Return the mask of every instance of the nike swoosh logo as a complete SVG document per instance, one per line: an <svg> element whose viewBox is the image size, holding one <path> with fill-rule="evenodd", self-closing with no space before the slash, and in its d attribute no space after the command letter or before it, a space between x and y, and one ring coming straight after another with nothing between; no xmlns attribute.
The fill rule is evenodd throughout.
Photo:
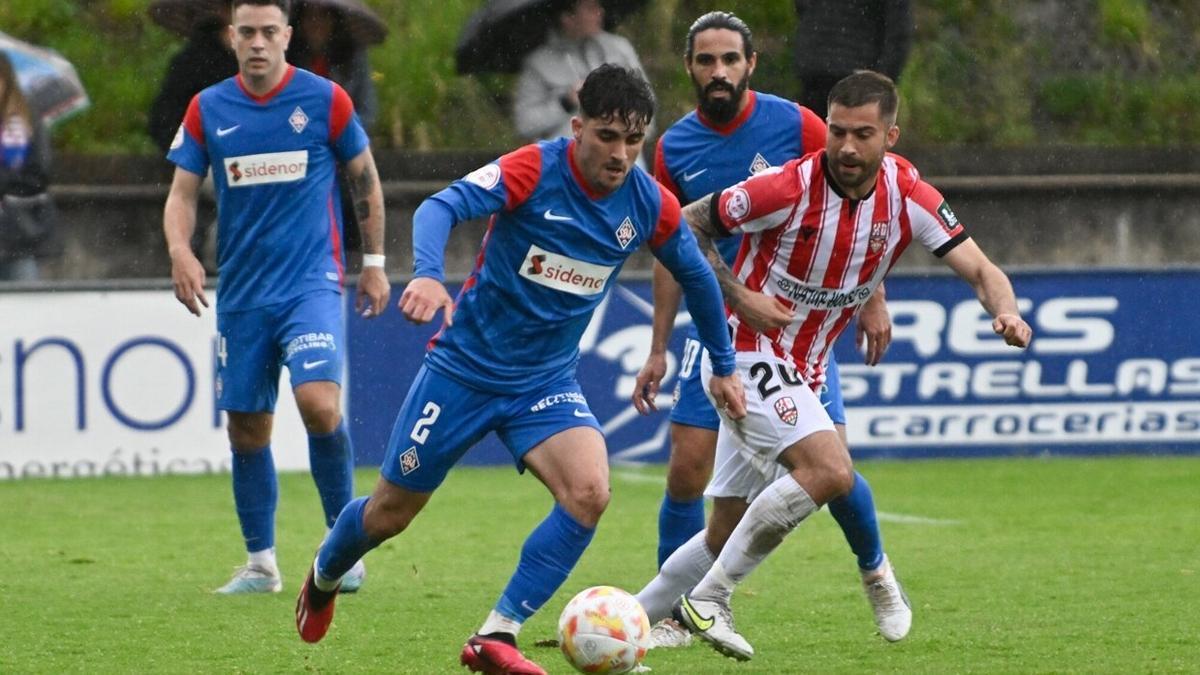
<svg viewBox="0 0 1200 675"><path fill-rule="evenodd" d="M527 600L522 600L520 604L523 608L532 613L538 611L533 607L528 604Z"/></svg>
<svg viewBox="0 0 1200 675"><path fill-rule="evenodd" d="M683 178L684 182L689 182L704 173L709 169L705 168L700 170L693 173L684 173Z"/></svg>
<svg viewBox="0 0 1200 675"><path fill-rule="evenodd" d="M688 598L684 596L681 603L682 608L687 615L689 620L700 633L708 630L714 625L715 621L713 617L701 617L692 606Z"/></svg>
<svg viewBox="0 0 1200 675"><path fill-rule="evenodd" d="M579 409L574 409L573 412L574 416L584 418L594 417L592 413L585 412Z"/></svg>
<svg viewBox="0 0 1200 675"><path fill-rule="evenodd" d="M225 128L219 128L215 131L218 137L223 137L235 131L240 128L240 125L234 125L233 127Z"/></svg>
<svg viewBox="0 0 1200 675"><path fill-rule="evenodd" d="M554 214L551 209L547 209L543 215L546 220L555 221L571 221L574 219L569 216L565 216Z"/></svg>
<svg viewBox="0 0 1200 675"><path fill-rule="evenodd" d="M328 359L321 360L310 362L305 360L302 365L303 369L307 370L311 370L311 369L326 363L328 362Z"/></svg>

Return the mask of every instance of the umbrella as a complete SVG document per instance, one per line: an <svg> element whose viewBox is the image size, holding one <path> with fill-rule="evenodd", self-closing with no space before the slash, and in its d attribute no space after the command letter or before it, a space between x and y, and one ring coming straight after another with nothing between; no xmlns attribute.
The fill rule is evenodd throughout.
<svg viewBox="0 0 1200 675"><path fill-rule="evenodd" d="M227 11L229 2L225 0L155 0L149 5L148 12L155 23L182 37L189 37L199 24L221 18L223 11Z"/></svg>
<svg viewBox="0 0 1200 675"><path fill-rule="evenodd" d="M346 25L354 42L361 45L376 44L381 43L386 37L388 31L386 26L380 17L360 0L302 0L293 4L293 15L299 5L308 4L325 6L342 12L346 20Z"/></svg>
<svg viewBox="0 0 1200 675"><path fill-rule="evenodd" d="M50 125L86 108L90 102L73 65L55 51L32 45L0 32L0 50L9 60L32 113Z"/></svg>
<svg viewBox="0 0 1200 675"><path fill-rule="evenodd" d="M229 5L228 0L154 0L149 7L149 13L154 22L175 33L185 37L189 36L197 25L204 21L219 16L223 5ZM294 15L297 8L302 3L323 5L340 11L346 16L348 28L355 42L362 44L376 44L382 42L387 34L386 25L374 12L360 0L303 0L294 4L292 11Z"/></svg>
<svg viewBox="0 0 1200 675"><path fill-rule="evenodd" d="M462 74L486 72L517 72L525 55L543 43L559 11L566 4L566 0L491 0L469 18L460 36L455 52L457 73ZM605 11L605 29L612 29L626 16L642 7L646 0L602 0Z"/></svg>

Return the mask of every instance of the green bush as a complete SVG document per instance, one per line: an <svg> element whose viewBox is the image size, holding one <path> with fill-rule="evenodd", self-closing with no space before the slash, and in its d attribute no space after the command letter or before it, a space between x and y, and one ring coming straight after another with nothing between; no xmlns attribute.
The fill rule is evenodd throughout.
<svg viewBox="0 0 1200 675"><path fill-rule="evenodd" d="M906 143L971 143L1007 145L1034 143L1166 144L1200 142L1200 117L1194 114L1200 100L1200 3L1184 0L925 0L915 3L917 30L913 50L900 84L903 100L901 117ZM503 149L515 143L505 103L512 76L460 77L454 74L453 49L462 25L483 0L367 0L391 27L388 41L370 51L381 105L373 136L381 147ZM76 64L94 105L87 112L58 127L55 142L73 151L152 153L144 116L179 39L151 24L146 13L147 0L7 0L0 4L0 28L18 37L56 48ZM654 0L619 29L635 43L660 99L660 127L694 107L692 88L682 69L683 38L690 21L716 7L738 13L754 28L761 59L754 81L755 88L791 96L798 90L792 72L791 38L795 19L791 2L751 0Z"/></svg>

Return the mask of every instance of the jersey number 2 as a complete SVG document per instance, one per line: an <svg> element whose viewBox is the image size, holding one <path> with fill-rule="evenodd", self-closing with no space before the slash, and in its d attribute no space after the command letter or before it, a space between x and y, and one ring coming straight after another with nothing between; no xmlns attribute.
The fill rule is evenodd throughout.
<svg viewBox="0 0 1200 675"><path fill-rule="evenodd" d="M431 401L426 403L422 412L423 416L416 422L409 437L418 444L424 444L428 437L430 432L429 427L435 423L440 414L441 410L439 405Z"/></svg>

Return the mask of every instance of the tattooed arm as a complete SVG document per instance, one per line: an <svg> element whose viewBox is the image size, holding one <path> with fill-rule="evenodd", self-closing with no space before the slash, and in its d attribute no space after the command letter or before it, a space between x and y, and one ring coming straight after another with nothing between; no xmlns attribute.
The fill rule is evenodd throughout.
<svg viewBox="0 0 1200 675"><path fill-rule="evenodd" d="M361 236L364 256L383 256L385 226L382 188L371 151L368 147L346 165L350 190ZM380 315L386 307L390 294L390 286L382 264L367 265L365 261L359 280L355 311L368 318Z"/></svg>
<svg viewBox="0 0 1200 675"><path fill-rule="evenodd" d="M713 221L712 201L717 195L710 194L684 207L682 214L695 235L701 252L715 272L727 307L752 329L760 333L787 325L792 320L793 312L773 298L751 291L738 281L713 243L714 239L728 236L719 223Z"/></svg>

